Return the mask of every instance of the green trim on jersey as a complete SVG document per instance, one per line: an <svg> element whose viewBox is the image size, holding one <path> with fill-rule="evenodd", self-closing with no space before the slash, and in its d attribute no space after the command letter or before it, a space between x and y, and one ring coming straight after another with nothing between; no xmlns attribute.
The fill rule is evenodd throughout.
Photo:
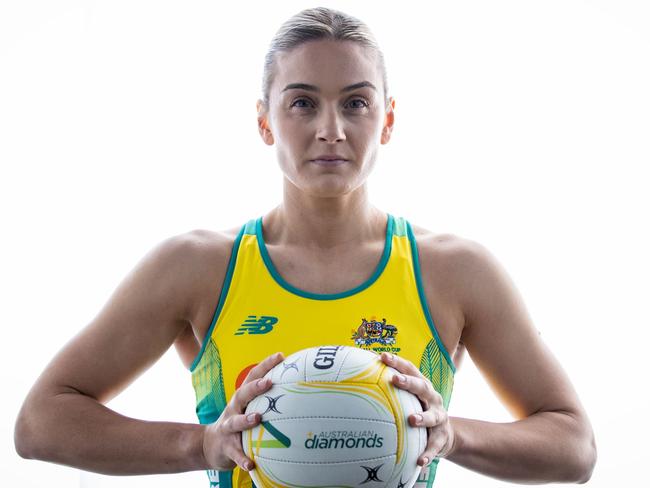
<svg viewBox="0 0 650 488"><path fill-rule="evenodd" d="M394 227L394 219L391 214L387 214L386 238L385 239L384 250L380 261L371 277L363 283L352 289L343 292L331 294L319 294L306 291L298 288L285 281L277 271L272 261L263 238L262 217L258 218L256 224L256 235L260 253L265 264L269 272L277 283L286 290L294 294L299 296L316 300L333 300L350 296L360 292L374 283L381 274L387 263L391 252L393 231Z"/></svg>
<svg viewBox="0 0 650 488"><path fill-rule="evenodd" d="M407 222L407 230L412 252L412 256L418 291L422 307L426 317L427 322L434 336L440 350L445 358L453 373L456 373L456 368L440 338L431 316L425 295L421 277L418 252L416 242L410 223Z"/></svg>
<svg viewBox="0 0 650 488"><path fill-rule="evenodd" d="M211 324L206 334L200 351L190 367L190 372L193 372L197 366L203 355L206 347L211 337L218 318L226 298L231 281L239 247L244 231L244 226L242 226L236 238L232 248L226 275L224 280L217 307L213 316Z"/></svg>

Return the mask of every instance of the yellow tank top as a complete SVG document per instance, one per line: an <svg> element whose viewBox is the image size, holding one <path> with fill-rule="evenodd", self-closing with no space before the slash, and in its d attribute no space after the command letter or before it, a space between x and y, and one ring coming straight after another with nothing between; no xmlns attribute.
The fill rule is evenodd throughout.
<svg viewBox="0 0 650 488"><path fill-rule="evenodd" d="M380 261L369 279L355 288L337 294L316 294L299 289L285 281L275 268L264 243L262 217L251 220L242 227L234 243L222 289L212 321L199 353L190 368L196 396L196 412L201 425L215 422L252 367L269 355L281 351L287 356L295 351L313 346L335 344L354 346L379 352L387 351L408 359L416 365L441 395L447 409L451 397L455 367L436 330L423 291L416 242L409 221L388 214L384 250ZM229 488L253 487L250 475L237 467L232 471L207 470L210 487ZM416 488L432 487L438 462L437 457L415 483Z"/></svg>

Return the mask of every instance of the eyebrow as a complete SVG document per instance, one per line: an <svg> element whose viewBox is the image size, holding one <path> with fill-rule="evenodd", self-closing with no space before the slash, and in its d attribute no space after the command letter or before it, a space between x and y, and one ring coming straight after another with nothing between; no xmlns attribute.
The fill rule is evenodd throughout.
<svg viewBox="0 0 650 488"><path fill-rule="evenodd" d="M283 92L292 89L301 89L316 92L320 92L320 90L317 86L304 83L291 83L286 86L282 91ZM376 87L372 83L368 81L364 81L344 87L341 91L341 93L351 91L360 88L365 87L369 87L376 91L377 91Z"/></svg>

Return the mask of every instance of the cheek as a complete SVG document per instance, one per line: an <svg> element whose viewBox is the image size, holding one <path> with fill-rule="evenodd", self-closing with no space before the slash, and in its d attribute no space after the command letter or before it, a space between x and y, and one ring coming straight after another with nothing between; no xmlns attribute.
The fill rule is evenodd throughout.
<svg viewBox="0 0 650 488"><path fill-rule="evenodd" d="M277 141L284 145L293 146L304 144L304 141L309 140L309 128L306 121L295 118L279 118L276 119L274 136Z"/></svg>
<svg viewBox="0 0 650 488"><path fill-rule="evenodd" d="M355 124L351 124L349 128L350 134L354 134L357 138L364 141L364 143L370 145L379 140L380 138L383 127L383 118L379 117L375 115L375 116L365 118L358 121Z"/></svg>

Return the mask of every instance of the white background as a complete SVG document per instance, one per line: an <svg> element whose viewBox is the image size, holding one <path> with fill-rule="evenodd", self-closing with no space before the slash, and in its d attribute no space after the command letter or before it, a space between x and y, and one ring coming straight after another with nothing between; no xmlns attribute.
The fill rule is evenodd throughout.
<svg viewBox="0 0 650 488"><path fill-rule="evenodd" d="M647 1L589 1L321 2L271 1L230 4L213 1L60 1L0 0L0 109L1 315L3 324L0 464L4 484L17 487L206 487L204 471L162 476L109 477L18 457L13 448L13 423L26 393L57 350L93 318L122 278L151 247L171 235L197 228L226 229L263 214L280 201L281 178L273 148L263 144L256 131L255 100L260 97L263 56L279 24L303 8L321 5L340 9L367 22L377 37L387 60L390 94L396 98L395 128L391 142L380 149L378 164L369 184L375 205L436 232L451 232L480 242L493 252L514 279L542 336L566 368L589 414L597 436L599 459L590 486L639 486L646 477L649 398L647 391L649 201L646 171L650 158L650 16ZM173 349L108 406L137 419L197 422L190 376ZM467 358L457 374L450 415L504 422L512 420ZM435 486L512 486L442 460Z"/></svg>

